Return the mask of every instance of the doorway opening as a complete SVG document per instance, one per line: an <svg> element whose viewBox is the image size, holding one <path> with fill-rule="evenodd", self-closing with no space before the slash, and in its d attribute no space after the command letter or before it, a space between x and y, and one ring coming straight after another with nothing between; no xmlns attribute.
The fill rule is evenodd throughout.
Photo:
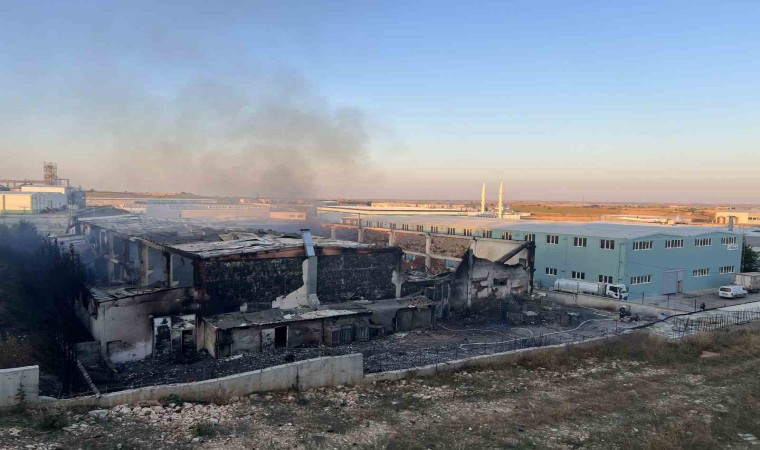
<svg viewBox="0 0 760 450"><path fill-rule="evenodd" d="M275 348L282 348L287 346L287 326L281 326L275 328Z"/></svg>

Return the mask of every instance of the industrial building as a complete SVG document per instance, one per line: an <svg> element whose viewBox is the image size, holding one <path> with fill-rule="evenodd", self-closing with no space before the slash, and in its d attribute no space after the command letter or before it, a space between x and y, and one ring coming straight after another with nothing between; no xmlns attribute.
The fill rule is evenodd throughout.
<svg viewBox="0 0 760 450"><path fill-rule="evenodd" d="M0 214L39 214L43 212L51 212L66 209L69 200L65 194L53 192L29 192L7 191L0 191Z"/></svg>
<svg viewBox="0 0 760 450"><path fill-rule="evenodd" d="M331 333L298 337L299 324L290 328L289 322L309 322L308 317L328 328L363 320L368 311L340 314L322 311L335 309L331 305L357 299L367 302L401 297L403 283L401 251L397 248L311 237L308 231L295 235L280 235L262 232L255 221L216 222L154 218L142 216L125 215L80 219L76 227L79 234L61 240L60 245L72 245L88 265L96 285L77 307L80 320L98 342L102 353L114 362L138 360L150 356L206 348L215 356L232 352L266 349L268 343L243 344L253 327L258 338L270 329L289 329L289 345L321 343L320 336L332 343ZM225 338L242 336L237 344L225 347ZM230 313L242 321L230 327Z"/></svg>
<svg viewBox="0 0 760 450"><path fill-rule="evenodd" d="M715 222L721 224L729 224L729 217L734 217L734 225L749 225L760 226L760 209L751 209L747 210L718 210L715 214Z"/></svg>
<svg viewBox="0 0 760 450"><path fill-rule="evenodd" d="M325 224L345 239L348 233L361 234L362 242L372 229L412 231L430 235L431 241L439 236L461 236L483 241L530 241L535 243L535 263L534 286L551 287L556 279L563 278L628 284L631 298L670 294L717 287L733 282L733 273L740 270L742 237L739 233L716 227L639 225L601 222L581 223L525 221L464 217L365 216L360 220L353 217L344 217L341 225ZM447 264L453 270L456 266L456 259L450 258L453 262Z"/></svg>

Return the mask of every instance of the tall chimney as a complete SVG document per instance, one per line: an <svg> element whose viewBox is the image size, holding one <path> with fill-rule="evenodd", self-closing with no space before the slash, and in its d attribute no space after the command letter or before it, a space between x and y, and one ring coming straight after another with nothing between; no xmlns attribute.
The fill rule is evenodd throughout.
<svg viewBox="0 0 760 450"><path fill-rule="evenodd" d="M500 184L498 198L498 218L502 218L503 216L503 181L500 181Z"/></svg>
<svg viewBox="0 0 760 450"><path fill-rule="evenodd" d="M481 204L481 208L480 210L481 214L485 213L486 195L486 184L484 180L482 187Z"/></svg>

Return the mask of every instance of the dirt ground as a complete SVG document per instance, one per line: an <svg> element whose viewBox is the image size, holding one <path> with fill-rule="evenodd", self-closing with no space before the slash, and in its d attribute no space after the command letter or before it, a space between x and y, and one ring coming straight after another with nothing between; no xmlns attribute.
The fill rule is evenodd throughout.
<svg viewBox="0 0 760 450"><path fill-rule="evenodd" d="M137 449L144 448L190 449L315 448L415 449L516 448L596 449L755 448L747 439L760 435L760 330L755 327L705 334L681 341L669 341L644 333L631 334L590 346L532 352L513 364L476 371L464 371L427 378L246 397L225 405L191 405L179 399L165 399L164 404L90 412L37 410L0 416L0 449L101 448Z"/></svg>

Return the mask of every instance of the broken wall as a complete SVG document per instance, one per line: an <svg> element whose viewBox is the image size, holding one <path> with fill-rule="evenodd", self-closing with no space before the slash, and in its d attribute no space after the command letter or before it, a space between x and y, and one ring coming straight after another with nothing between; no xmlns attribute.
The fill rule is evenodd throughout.
<svg viewBox="0 0 760 450"><path fill-rule="evenodd" d="M335 227L335 239L342 240L346 240L356 242L358 241L358 228Z"/></svg>
<svg viewBox="0 0 760 450"><path fill-rule="evenodd" d="M82 308L77 312L84 325L99 342L102 354L108 356L115 363L139 360L151 355L153 347L153 324L152 317L176 314L193 309L193 295L190 289L177 288L105 302L93 305L94 300L89 299L87 303L88 309Z"/></svg>
<svg viewBox="0 0 760 450"><path fill-rule="evenodd" d="M394 271L398 271L401 266L401 249L395 248L383 252L361 253L345 253L333 256L319 256L318 260L317 287L317 294L321 303L340 302L358 297L370 300L396 298L396 287L392 281Z"/></svg>
<svg viewBox="0 0 760 450"><path fill-rule="evenodd" d="M408 253L405 253L403 259L403 265L404 269L408 270L419 271L426 271L426 257L421 255L417 255Z"/></svg>
<svg viewBox="0 0 760 450"><path fill-rule="evenodd" d="M431 242L431 253L433 254L452 257L459 258L468 250L471 242L471 238L461 238L437 235L433 235Z"/></svg>
<svg viewBox="0 0 760 450"><path fill-rule="evenodd" d="M472 269L470 274L470 258L467 254L457 269L449 303L452 310L461 310L469 308L478 309L488 308L491 301L503 299L513 294L523 294L528 293L530 276L529 271L522 265L507 265L472 256Z"/></svg>
<svg viewBox="0 0 760 450"><path fill-rule="evenodd" d="M419 253L426 253L426 237L425 235L410 233L396 232L394 245L398 246L404 250Z"/></svg>
<svg viewBox="0 0 760 450"><path fill-rule="evenodd" d="M365 229L363 232L363 243L379 245L388 245L389 241L389 232L371 229Z"/></svg>

